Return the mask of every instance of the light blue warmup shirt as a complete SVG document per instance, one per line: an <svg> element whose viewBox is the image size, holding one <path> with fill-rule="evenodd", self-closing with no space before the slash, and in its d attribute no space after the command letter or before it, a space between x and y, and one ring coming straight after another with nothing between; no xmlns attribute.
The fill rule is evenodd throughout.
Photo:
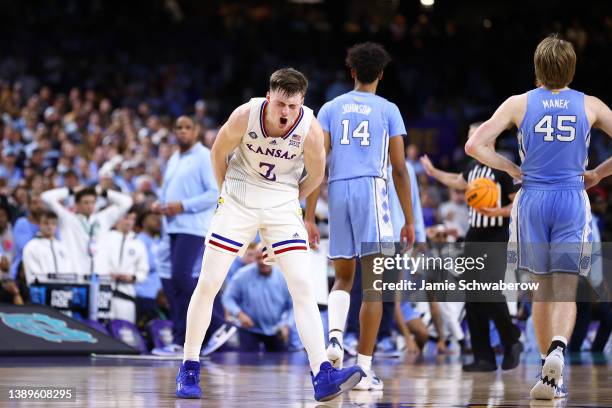
<svg viewBox="0 0 612 408"><path fill-rule="evenodd" d="M182 155L179 150L173 154L168 163L164 178L160 201L164 204L179 200L183 206L184 212L175 216L167 216L165 234L179 233L205 237L218 200L219 194L213 172L210 153L208 149L198 142Z"/></svg>
<svg viewBox="0 0 612 408"><path fill-rule="evenodd" d="M284 277L279 269L274 266L270 275L266 276L260 273L257 263L252 263L238 270L228 284L223 294L222 299L223 306L235 317L241 310L252 319L255 325L248 330L259 334L270 335L276 334L281 326L293 327L293 314L292 301Z"/></svg>

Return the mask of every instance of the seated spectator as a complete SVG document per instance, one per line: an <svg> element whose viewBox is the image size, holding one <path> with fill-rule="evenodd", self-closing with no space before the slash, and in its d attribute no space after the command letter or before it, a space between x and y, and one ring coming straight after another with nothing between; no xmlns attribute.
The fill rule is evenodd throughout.
<svg viewBox="0 0 612 408"><path fill-rule="evenodd" d="M241 351L259 351L261 344L268 351L281 351L286 350L293 319L292 301L284 278L281 272L277 267L264 264L263 259L262 246L258 245L256 254L257 262L240 269L231 280L223 293L222 300L224 306L234 318L238 320L240 327L238 331Z"/></svg>
<svg viewBox="0 0 612 408"><path fill-rule="evenodd" d="M58 222L58 218L56 214L50 211L44 211L39 215L40 227L40 232L36 234L34 238L27 243L23 252L23 262L26 280L28 285L36 281L46 281L48 278L48 274L76 274L76 267L72 257L65 244L56 238L56 234Z"/></svg>
<svg viewBox="0 0 612 408"><path fill-rule="evenodd" d="M429 339L429 332L419 313L410 302L395 302L395 312L396 322L401 334L404 338L406 350L409 353L420 353Z"/></svg>
<svg viewBox="0 0 612 408"><path fill-rule="evenodd" d="M111 304L111 318L125 320L136 323L136 291L135 284L146 280L149 270L149 266L146 248L142 241L138 240L133 230L136 217L136 209L132 209L117 222L115 229L103 235L98 243L95 264L96 272L102 275L110 275L113 280L113 296Z"/></svg>
<svg viewBox="0 0 612 408"><path fill-rule="evenodd" d="M238 270L256 261L257 249L256 250L257 244L256 242L251 242L247 248L247 249L242 257L236 257L229 270L226 278L226 282L229 282Z"/></svg>

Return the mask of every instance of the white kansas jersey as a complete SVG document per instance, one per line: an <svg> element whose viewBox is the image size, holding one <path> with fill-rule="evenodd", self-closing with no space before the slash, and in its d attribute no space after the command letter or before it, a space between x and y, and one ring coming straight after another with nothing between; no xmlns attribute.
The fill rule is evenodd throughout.
<svg viewBox="0 0 612 408"><path fill-rule="evenodd" d="M223 193L229 195L242 205L248 208L266 208L275 207L293 200L297 200L299 195L299 183L304 173L303 147L313 118L313 110L303 105L296 120L284 136L280 137L269 137L266 132L264 120L268 102L266 98L251 98L250 103L250 113L247 129L239 145L230 160L223 187Z"/></svg>

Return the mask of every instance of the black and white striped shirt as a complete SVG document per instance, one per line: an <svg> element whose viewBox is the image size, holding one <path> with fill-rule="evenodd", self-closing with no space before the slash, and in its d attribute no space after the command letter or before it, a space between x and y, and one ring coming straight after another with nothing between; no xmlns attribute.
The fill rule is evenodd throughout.
<svg viewBox="0 0 612 408"><path fill-rule="evenodd" d="M473 161L462 174L465 180L469 183L475 179L483 177L493 180L496 184L500 193L497 204L498 207L503 207L510 203L509 195L517 191L519 187L514 185L512 179L507 173L493 169L480 163ZM508 228L508 219L500 216L496 217L488 217L476 212L473 208L469 207L469 214L470 228Z"/></svg>

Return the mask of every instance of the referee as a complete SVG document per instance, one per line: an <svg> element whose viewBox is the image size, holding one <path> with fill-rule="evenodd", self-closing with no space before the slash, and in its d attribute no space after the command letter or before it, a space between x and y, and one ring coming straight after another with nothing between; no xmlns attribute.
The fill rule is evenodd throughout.
<svg viewBox="0 0 612 408"><path fill-rule="evenodd" d="M520 186L515 186L511 178L507 173L493 169L473 160L462 173L451 173L442 171L434 167L426 155L420 158L427 174L450 188L466 190L470 181L482 177L494 180L500 193L496 208L477 209L469 208L469 229L465 238L467 256L473 251L479 251L473 254L478 257L483 243L507 243L509 238L509 220L513 198ZM507 370L515 368L519 363L522 345L519 341L520 331L512 322L505 297L499 292L487 292L487 304L475 302L484 298L476 299L474 294L469 294L466 303L466 316L472 344L474 362L463 366L463 371L474 372L495 371L497 368L494 351L490 344L489 321L493 319L505 351L501 369ZM464 276L468 279L493 282L504 279L507 258L505 245L493 244L488 252L483 272L487 276ZM476 123L470 126L468 139L480 124Z"/></svg>

